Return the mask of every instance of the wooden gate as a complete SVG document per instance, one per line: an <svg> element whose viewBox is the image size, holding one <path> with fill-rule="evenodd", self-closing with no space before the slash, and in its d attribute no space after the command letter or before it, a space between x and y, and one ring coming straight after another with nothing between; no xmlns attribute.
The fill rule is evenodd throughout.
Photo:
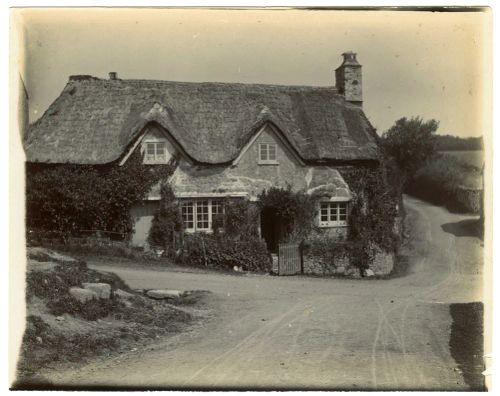
<svg viewBox="0 0 500 396"><path fill-rule="evenodd" d="M293 275L298 274L302 272L301 263L301 253L299 244L293 243L280 243L278 249L278 275Z"/></svg>

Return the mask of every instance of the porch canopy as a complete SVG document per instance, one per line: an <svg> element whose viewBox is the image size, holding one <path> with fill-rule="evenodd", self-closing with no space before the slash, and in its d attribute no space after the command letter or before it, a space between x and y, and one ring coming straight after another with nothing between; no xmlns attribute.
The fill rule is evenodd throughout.
<svg viewBox="0 0 500 396"><path fill-rule="evenodd" d="M238 175L233 173L231 167L198 167L178 167L170 179L170 183L177 198L189 198L244 197L252 201L257 201L260 193L264 190L274 186L286 188L288 180L283 180L276 184L268 180ZM313 194L326 200L335 201L349 201L352 197L349 187L336 168L325 166L304 167L303 185L292 185L294 191L304 190L309 194ZM160 199L158 186L150 192L150 200Z"/></svg>

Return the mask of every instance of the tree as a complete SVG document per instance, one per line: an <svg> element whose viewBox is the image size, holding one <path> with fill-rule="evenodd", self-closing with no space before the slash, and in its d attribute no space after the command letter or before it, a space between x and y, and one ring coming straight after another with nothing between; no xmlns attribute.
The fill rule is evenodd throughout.
<svg viewBox="0 0 500 396"><path fill-rule="evenodd" d="M420 117L413 117L409 119L405 117L396 121L394 125L382 135L381 144L385 154L393 159L402 174L402 182L405 187L412 179L418 169L427 163L428 159L432 157L436 151L435 133L439 126L439 122L433 119L425 121Z"/></svg>

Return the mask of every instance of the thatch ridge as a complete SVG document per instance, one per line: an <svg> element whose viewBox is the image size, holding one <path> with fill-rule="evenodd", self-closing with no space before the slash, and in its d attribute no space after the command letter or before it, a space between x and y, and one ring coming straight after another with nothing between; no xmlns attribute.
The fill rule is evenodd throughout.
<svg viewBox="0 0 500 396"><path fill-rule="evenodd" d="M168 130L194 161L207 164L227 163L234 159L259 126L268 121L276 125L285 135L299 155L306 161L376 160L379 156L374 130L360 107L346 102L334 87L203 82L181 82L150 80L106 80L88 76L72 76L60 95L49 107L41 118L31 125L25 141L26 154L29 162L100 164L110 163L119 159L148 122L156 122Z"/></svg>

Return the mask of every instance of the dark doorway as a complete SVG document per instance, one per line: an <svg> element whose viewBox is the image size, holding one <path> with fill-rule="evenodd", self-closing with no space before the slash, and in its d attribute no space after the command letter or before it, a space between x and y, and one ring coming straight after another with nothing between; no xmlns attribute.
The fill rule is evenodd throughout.
<svg viewBox="0 0 500 396"><path fill-rule="evenodd" d="M278 251L278 245L282 237L283 230L281 217L280 219L275 208L269 207L264 207L261 212L260 218L261 222L261 234L265 241L266 241L267 247L270 252L277 253Z"/></svg>

